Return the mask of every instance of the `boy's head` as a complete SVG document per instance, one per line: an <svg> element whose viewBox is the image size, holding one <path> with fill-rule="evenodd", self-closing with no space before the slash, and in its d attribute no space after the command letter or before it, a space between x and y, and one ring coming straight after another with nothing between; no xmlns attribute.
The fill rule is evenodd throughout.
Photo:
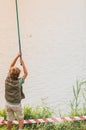
<svg viewBox="0 0 86 130"><path fill-rule="evenodd" d="M15 80L17 80L19 76L21 71L20 70L18 67L11 67L9 71L10 77Z"/></svg>

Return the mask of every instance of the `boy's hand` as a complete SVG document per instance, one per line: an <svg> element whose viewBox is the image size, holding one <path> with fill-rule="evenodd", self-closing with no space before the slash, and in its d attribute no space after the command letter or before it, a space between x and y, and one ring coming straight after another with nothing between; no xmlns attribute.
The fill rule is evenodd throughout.
<svg viewBox="0 0 86 130"><path fill-rule="evenodd" d="M24 63L22 59L20 59L20 64L23 65Z"/></svg>
<svg viewBox="0 0 86 130"><path fill-rule="evenodd" d="M18 55L18 57L21 57L22 55L23 54L19 52Z"/></svg>

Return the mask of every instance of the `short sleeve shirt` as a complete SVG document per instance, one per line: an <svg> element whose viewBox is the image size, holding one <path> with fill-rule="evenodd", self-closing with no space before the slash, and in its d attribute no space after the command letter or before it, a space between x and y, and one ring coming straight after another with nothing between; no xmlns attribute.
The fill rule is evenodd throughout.
<svg viewBox="0 0 86 130"><path fill-rule="evenodd" d="M20 79L19 77L19 87L21 87L25 80L22 76Z"/></svg>

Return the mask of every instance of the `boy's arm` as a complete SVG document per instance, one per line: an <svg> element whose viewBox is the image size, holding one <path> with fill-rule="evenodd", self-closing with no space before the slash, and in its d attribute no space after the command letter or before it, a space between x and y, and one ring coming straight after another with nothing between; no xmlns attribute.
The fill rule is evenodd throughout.
<svg viewBox="0 0 86 130"><path fill-rule="evenodd" d="M14 59L10 66L10 68L14 66L15 65L17 60L21 55L21 53L18 53L18 54Z"/></svg>
<svg viewBox="0 0 86 130"><path fill-rule="evenodd" d="M20 58L20 62L23 68L23 72L24 72L23 76L24 80L26 78L28 74L24 61L21 59Z"/></svg>

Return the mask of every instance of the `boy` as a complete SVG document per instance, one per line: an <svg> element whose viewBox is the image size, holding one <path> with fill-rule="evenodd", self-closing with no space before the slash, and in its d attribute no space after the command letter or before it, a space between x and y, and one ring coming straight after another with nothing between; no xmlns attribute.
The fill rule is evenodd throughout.
<svg viewBox="0 0 86 130"><path fill-rule="evenodd" d="M20 79L19 77L21 70L17 67L15 67L16 62L21 55L22 57L22 55L20 52L15 58L12 63L10 67L8 75L5 81L5 91L6 107L7 116L8 124L8 130L12 130L12 122L14 119L14 115L15 113L18 117L19 121L19 130L22 130L24 117L22 110L21 103L21 99L24 98L24 94L23 94L22 89L22 84L24 83L26 76L27 78L28 73L25 65L23 60L21 58L20 61L21 66L22 64L23 71L23 75ZM22 98L22 93L23 95L23 96Z"/></svg>

